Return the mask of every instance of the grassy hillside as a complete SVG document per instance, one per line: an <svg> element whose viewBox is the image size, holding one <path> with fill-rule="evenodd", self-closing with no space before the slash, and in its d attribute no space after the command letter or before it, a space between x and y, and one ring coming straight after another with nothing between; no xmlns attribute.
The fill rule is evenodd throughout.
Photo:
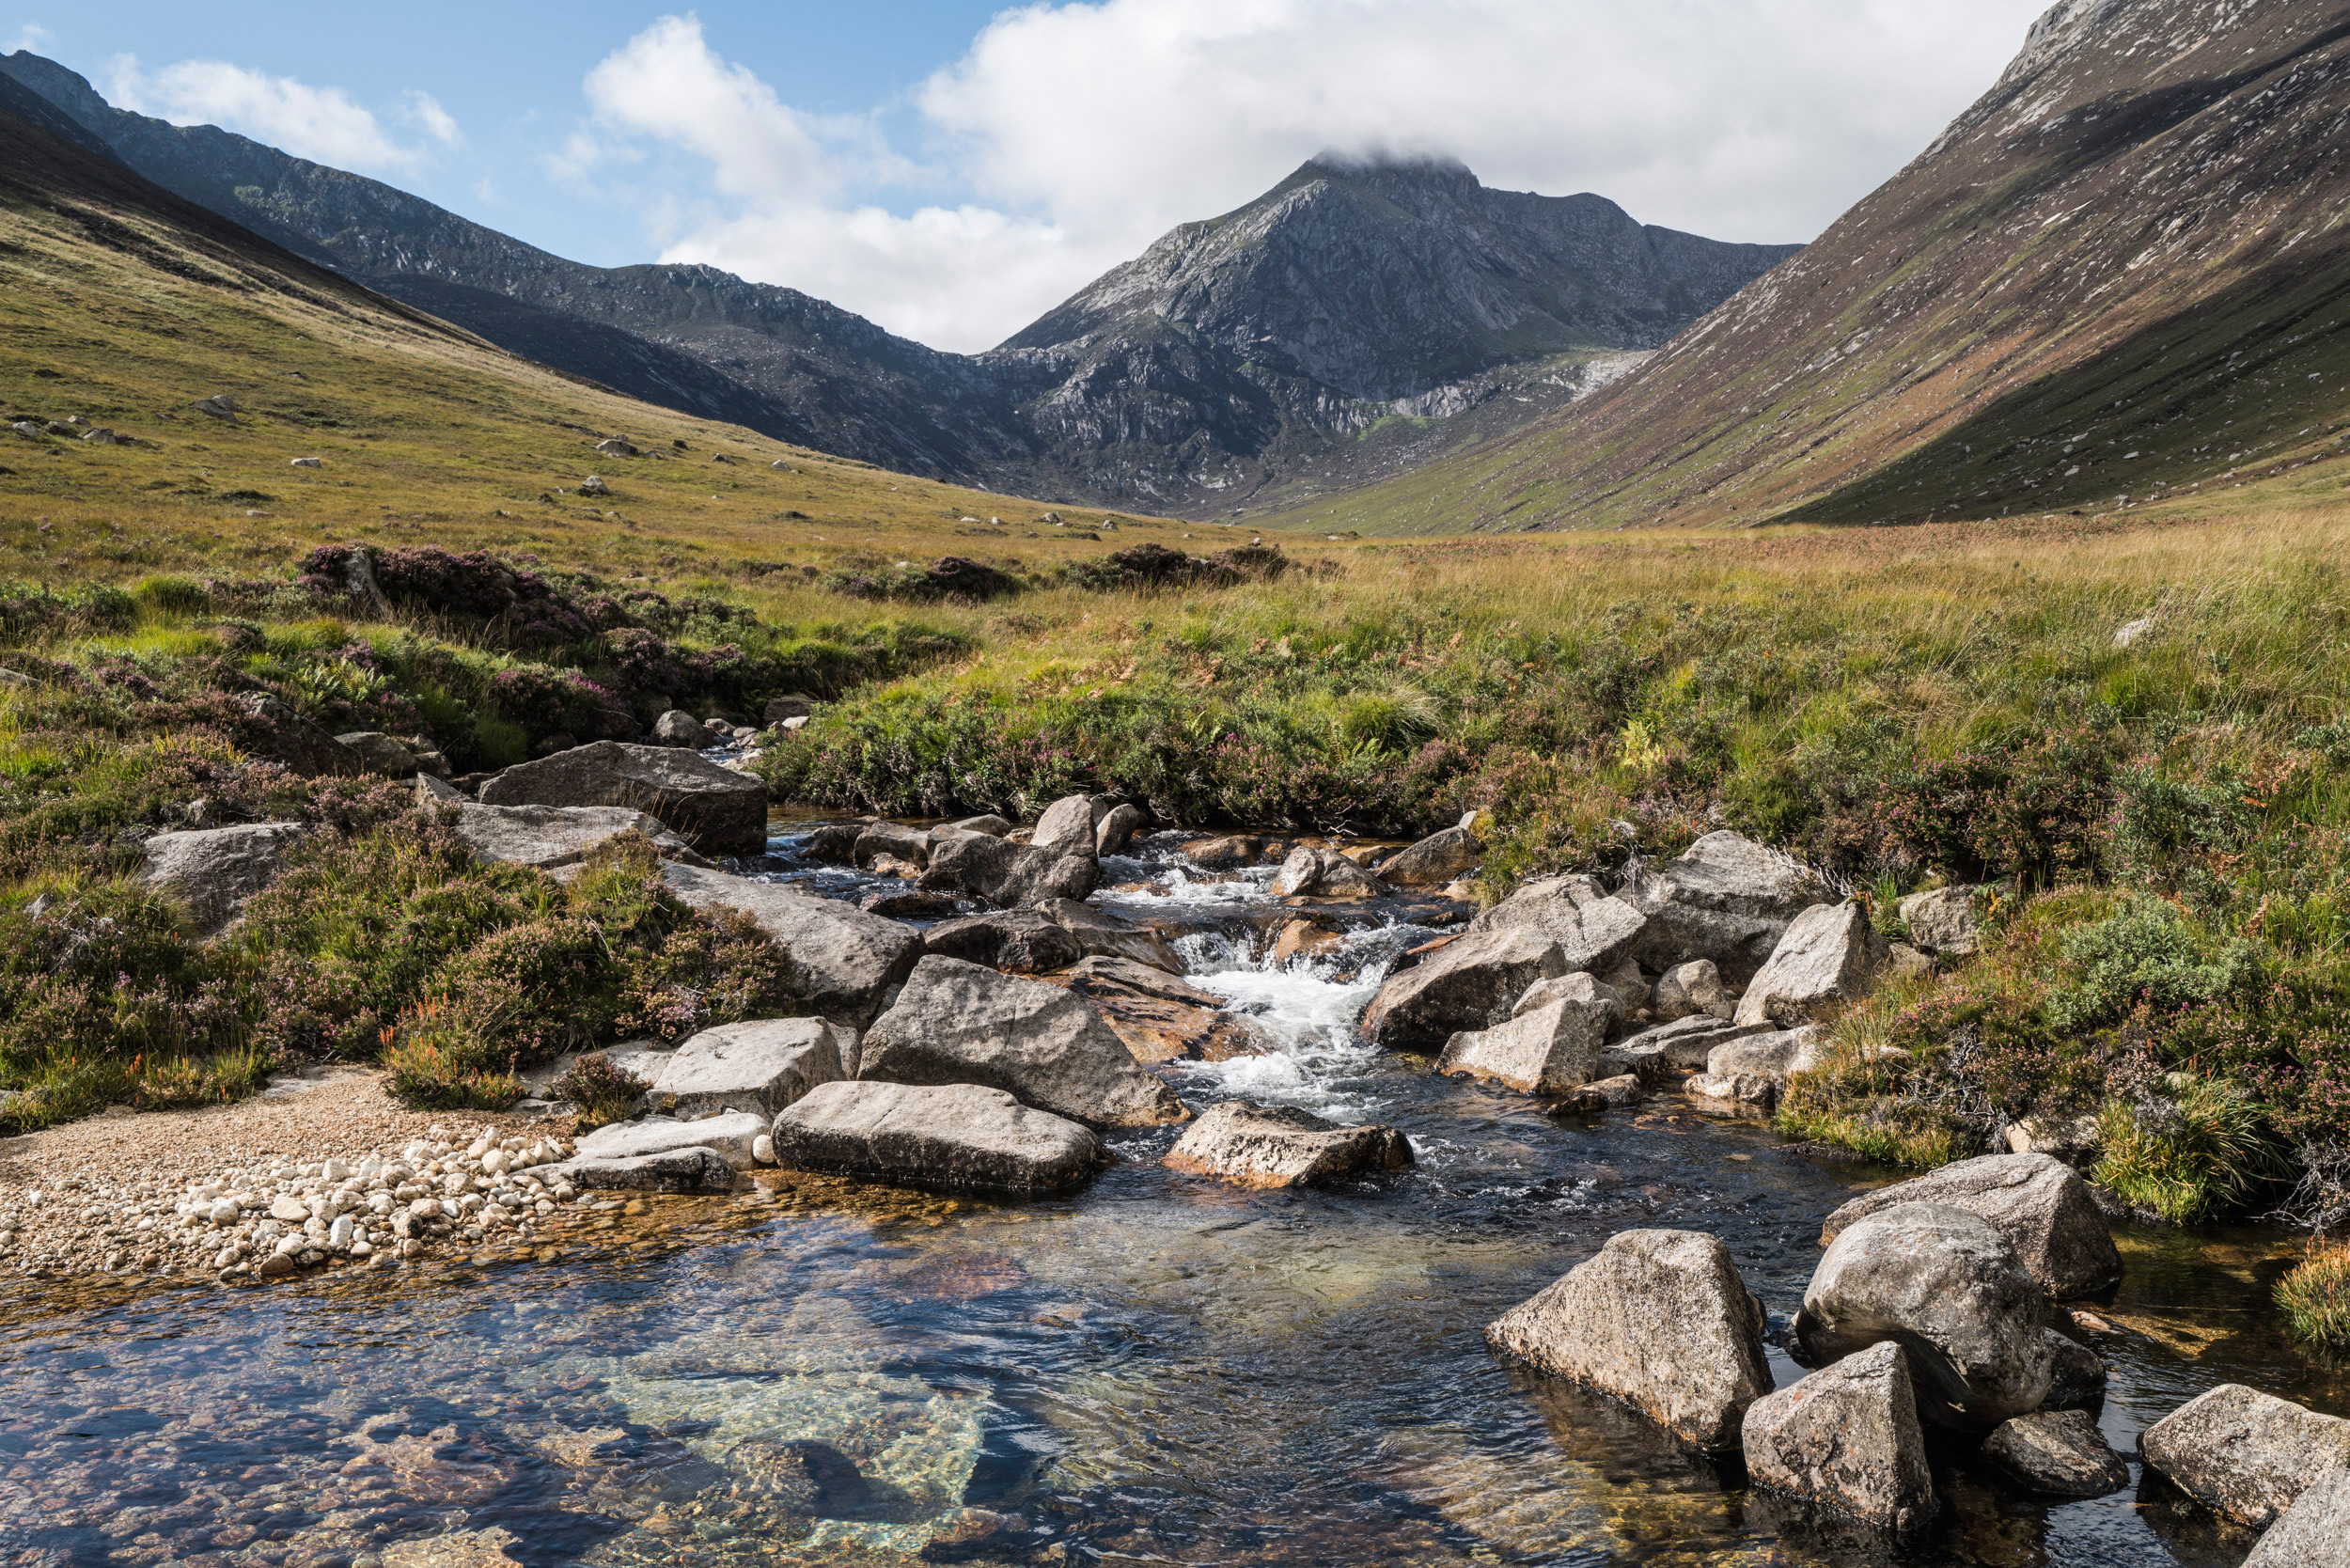
<svg viewBox="0 0 2350 1568"><path fill-rule="evenodd" d="M2333 438L2350 416L2350 348L2342 341L2342 286L2350 270L2350 179L2334 129L2350 107L2350 41L2331 3L2287 0L2213 20L2196 0L2145 0L2093 11L2038 36L2004 79L1930 149L1794 259L1759 280L1624 381L1514 438L1282 520L1388 533L1757 523L1776 519L1876 522L2111 510L2150 496L2251 483L2292 467L2298 491L2350 478Z"/></svg>

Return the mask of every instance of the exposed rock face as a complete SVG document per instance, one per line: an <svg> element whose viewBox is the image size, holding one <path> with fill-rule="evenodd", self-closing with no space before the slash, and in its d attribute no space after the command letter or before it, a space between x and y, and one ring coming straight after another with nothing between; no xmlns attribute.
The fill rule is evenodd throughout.
<svg viewBox="0 0 2350 1568"><path fill-rule="evenodd" d="M648 1096L657 1110L688 1119L725 1110L761 1112L769 1119L819 1084L848 1076L847 1061L856 1055L854 1031L843 1034L821 1017L744 1022L704 1029L687 1040L668 1061Z"/></svg>
<svg viewBox="0 0 2350 1568"><path fill-rule="evenodd" d="M1598 1254L1487 1327L1492 1345L1542 1370L1590 1386L1637 1408L1688 1442L1715 1451L1736 1449L1747 1410L1772 1388L1762 1347L1763 1310L1740 1279L1725 1245L1716 1237L1689 1231L1635 1231L1613 1235Z"/></svg>
<svg viewBox="0 0 2350 1568"><path fill-rule="evenodd" d="M1839 905L1816 905L1797 917L1743 996L1733 1018L1740 1024L1770 1023L1788 1029L1819 1017L1829 1008L1865 996L1888 959L1887 945L1871 924L1864 909L1855 901Z"/></svg>
<svg viewBox="0 0 2350 1568"><path fill-rule="evenodd" d="M1275 898L1312 897L1344 899L1371 898L1384 890L1381 882L1351 858L1334 849L1300 845L1292 850L1282 865L1269 890Z"/></svg>
<svg viewBox="0 0 2350 1568"><path fill-rule="evenodd" d="M600 1163L641 1158L682 1151L706 1150L717 1153L731 1169L749 1169L755 1165L754 1147L758 1139L769 1134L772 1116L742 1110L688 1121L663 1117L608 1125L583 1136L576 1144L575 1161L548 1168L569 1172L580 1162Z"/></svg>
<svg viewBox="0 0 2350 1568"><path fill-rule="evenodd" d="M1499 904L1479 916L1470 925L1470 935L1507 931L1538 933L1559 945L1565 970L1607 971L1631 953L1646 924L1646 917L1625 901L1606 894L1590 877L1562 875L1528 884Z"/></svg>
<svg viewBox="0 0 2350 1568"><path fill-rule="evenodd" d="M2035 1491L2066 1497L2091 1497L2107 1495L2129 1484L2128 1464L2107 1444L2094 1420L2082 1410L2043 1411L2014 1418L1999 1426L1985 1442L1982 1453L2007 1474Z"/></svg>
<svg viewBox="0 0 2350 1568"><path fill-rule="evenodd" d="M308 830L304 823L277 822L212 829L176 831L154 835L144 842L146 861L139 879L146 887L181 902L199 934L212 936L236 918L251 897L276 879L287 853Z"/></svg>
<svg viewBox="0 0 2350 1568"><path fill-rule="evenodd" d="M1016 907L1046 897L1084 901L1099 884L1099 863L1089 848L1066 853L1010 843L1001 839L972 834L933 844L918 885L925 889L964 892L1000 907Z"/></svg>
<svg viewBox="0 0 2350 1568"><path fill-rule="evenodd" d="M257 722L258 737L249 731L244 737L249 750L274 760L304 776L356 776L366 771L361 758L316 724L302 716L280 699L263 693L248 693L239 700Z"/></svg>
<svg viewBox="0 0 2350 1568"><path fill-rule="evenodd" d="M1938 1509L1905 1356L1897 1345L1885 1342L1856 1354L1750 1405L1744 1418L1743 1441L1749 1474L1755 1483L1810 1504L1828 1508L1899 1535L1912 1535L1930 1522Z"/></svg>
<svg viewBox="0 0 2350 1568"><path fill-rule="evenodd" d="M2013 1244L2026 1268L2053 1300L2065 1300L2092 1294L2113 1284L2121 1275L2121 1261L2106 1219L2082 1179L2065 1165L2045 1154L1991 1155L1962 1161L1854 1200L1827 1216L1820 1240L1830 1246L1846 1228L1866 1215L1903 1202L1930 1202L1970 1212L1988 1221Z"/></svg>
<svg viewBox="0 0 2350 1568"><path fill-rule="evenodd" d="M776 1162L791 1168L948 1189L1028 1194L1064 1190L1088 1179L1105 1158L1099 1138L1083 1125L1023 1105L1007 1091L972 1085L914 1086L877 1082L840 1082L819 1087L776 1118L773 1135Z"/></svg>
<svg viewBox="0 0 2350 1568"><path fill-rule="evenodd" d="M1670 1023L1688 1017L1703 1015L1728 1022L1734 1014L1736 1000L1711 961L1701 959L1676 965L1663 974L1654 989L1653 1012L1658 1023Z"/></svg>
<svg viewBox="0 0 2350 1568"><path fill-rule="evenodd" d="M480 803L493 806L625 807L652 815L705 855L758 855L765 853L767 793L760 780L721 767L690 751L601 741L512 767L481 786Z"/></svg>
<svg viewBox="0 0 2350 1568"><path fill-rule="evenodd" d="M2350 1463L2350 1421L2326 1416L2239 1385L2229 1384L2209 1390L2149 1428L2138 1440L2144 1461L2190 1496L2231 1519L2257 1529L2268 1527L2309 1490Z"/></svg>
<svg viewBox="0 0 2350 1568"><path fill-rule="evenodd" d="M1048 898L1038 901L1036 910L1058 925L1073 941L1081 957L1121 958L1175 975L1183 972L1183 962L1167 939L1152 929L1074 899Z"/></svg>
<svg viewBox="0 0 2350 1568"><path fill-rule="evenodd" d="M1825 1255L1809 1286L1796 1323L1796 1337L1810 1361L1824 1365L1881 1341L1898 1342L1908 1352L1923 1414L1935 1424L1982 1431L2042 1406L2052 1378L2051 1353L2042 1333L2047 1308L2044 1294L2024 1269L2012 1245L1984 1220L1969 1213L1935 1204L1904 1203L1870 1215L1845 1230Z"/></svg>
<svg viewBox="0 0 2350 1568"><path fill-rule="evenodd" d="M1347 1175L1408 1168L1414 1162L1409 1141L1399 1131L1384 1125L1342 1126L1294 1108L1224 1102L1211 1107L1185 1132L1163 1163L1181 1171L1230 1180L1247 1186L1278 1188L1311 1184Z"/></svg>
<svg viewBox="0 0 2350 1568"><path fill-rule="evenodd" d="M916 965L895 1004L873 1024L864 1040L859 1073L862 1079L915 1085L978 1084L1004 1090L1031 1105L1097 1127L1136 1127L1184 1121L1188 1116L1172 1089L1140 1067L1119 1037L1085 1001L1061 988L1003 975L957 960L927 955Z"/></svg>
<svg viewBox="0 0 2350 1568"><path fill-rule="evenodd" d="M2310 1485L2266 1531L2242 1568L2339 1568L2343 1559L2343 1543L2350 1540L2350 1468L2339 1468Z"/></svg>
<svg viewBox="0 0 2350 1568"><path fill-rule="evenodd" d="M1496 1081L1524 1094L1559 1094L1598 1078L1602 1045L1618 1011L1616 1003L1584 974L1541 982L1545 991L1559 993L1543 1005L1487 1029L1456 1033L1449 1040L1436 1070L1447 1076L1466 1075Z"/></svg>
<svg viewBox="0 0 2350 1568"><path fill-rule="evenodd" d="M1792 858L1730 831L1701 837L1687 852L1643 878L1627 895L1648 918L1635 955L1652 970L1668 971L1700 959L1715 964L1719 977L1733 986L1743 985L1768 961L1794 917L1821 898L1815 877Z"/></svg>
<svg viewBox="0 0 2350 1568"><path fill-rule="evenodd" d="M1897 908L1909 932L1912 944L1927 952L1959 957L1979 951L1981 941L1977 894L1973 887L1952 886L1903 898Z"/></svg>
<svg viewBox="0 0 2350 1568"><path fill-rule="evenodd" d="M1557 941L1531 922L1522 926L1472 932L1383 984L1363 1016L1362 1031L1371 1041L1391 1049L1427 1049L1446 1043L1456 1032L1479 1030L1507 1020L1517 998L1536 981L1566 973L1570 966Z"/></svg>
<svg viewBox="0 0 2350 1568"><path fill-rule="evenodd" d="M613 839L633 831L650 839L664 857L705 869L710 863L652 816L625 807L498 807L460 801L456 832L479 859L552 870L578 863Z"/></svg>
<svg viewBox="0 0 2350 1568"><path fill-rule="evenodd" d="M1386 860L1377 870L1380 880L1410 888L1442 887L1473 870L1481 863L1482 848L1470 831L1456 826L1440 831L1410 846Z"/></svg>
<svg viewBox="0 0 2350 1568"><path fill-rule="evenodd" d="M1112 808L1100 822L1095 830L1094 851L1098 856L1105 857L1123 854L1134 837L1149 820L1141 809L1129 803Z"/></svg>
<svg viewBox="0 0 2350 1568"><path fill-rule="evenodd" d="M684 902L697 909L735 908L749 914L788 959L790 987L807 1011L859 1028L870 1023L880 1011L885 992L909 977L921 952L920 935L898 922L783 886L669 863L663 868L665 883Z"/></svg>
<svg viewBox="0 0 2350 1568"><path fill-rule="evenodd" d="M734 1169L721 1154L709 1147L692 1146L656 1153L597 1159L578 1158L565 1163L558 1168L575 1186L584 1190L619 1190L675 1194L710 1191L724 1192L733 1184Z"/></svg>
<svg viewBox="0 0 2350 1568"><path fill-rule="evenodd" d="M1090 1002L1139 1063L1156 1064L1180 1058L1222 1061L1236 1057L1266 1054L1271 1043L1249 1021L1224 1009L1222 999L1156 968L1120 958L1086 958L1064 975L1053 978Z"/></svg>
<svg viewBox="0 0 2350 1568"><path fill-rule="evenodd" d="M1084 956L1075 940L1064 928L1039 910L1016 909L950 919L931 927L922 936L924 951L1015 974L1033 975L1056 971L1073 965Z"/></svg>
<svg viewBox="0 0 2350 1568"><path fill-rule="evenodd" d="M357 757L364 772L393 777L405 777L416 774L420 767L419 760L408 747L389 735L374 731L353 731L337 735L335 739Z"/></svg>

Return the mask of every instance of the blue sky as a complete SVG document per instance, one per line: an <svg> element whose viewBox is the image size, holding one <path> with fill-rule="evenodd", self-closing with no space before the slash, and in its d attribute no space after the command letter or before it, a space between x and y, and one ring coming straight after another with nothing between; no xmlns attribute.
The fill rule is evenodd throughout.
<svg viewBox="0 0 2350 1568"><path fill-rule="evenodd" d="M125 0L77 9L0 1L0 42L62 60L117 102L183 123L211 122L401 187L559 254L600 264L693 259L821 295L936 346L971 351L999 340L1176 225L1240 206L1323 148L1448 153L1496 186L1562 195L1596 190L1647 221L1737 241L1806 241L1904 164L1998 76L2044 0L1052 0L1018 8L954 0L732 0L372 6Z"/></svg>

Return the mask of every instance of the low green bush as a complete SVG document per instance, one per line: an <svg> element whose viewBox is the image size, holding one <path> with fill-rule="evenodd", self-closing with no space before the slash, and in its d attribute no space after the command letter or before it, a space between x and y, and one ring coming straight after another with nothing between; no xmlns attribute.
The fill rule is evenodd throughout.
<svg viewBox="0 0 2350 1568"><path fill-rule="evenodd" d="M2110 1102L2098 1116L2100 1157L2094 1177L2132 1205L2175 1224L2198 1224L2235 1209L2261 1186L2280 1177L2286 1169L2279 1150L2264 1131L2262 1107L2240 1085L2172 1073L2164 1079L2161 1091L2131 1102Z"/></svg>
<svg viewBox="0 0 2350 1568"><path fill-rule="evenodd" d="M2309 1256L2280 1281L2275 1293L2275 1300L2295 1334L2306 1341L2338 1353L2350 1353L2350 1244L2314 1245Z"/></svg>

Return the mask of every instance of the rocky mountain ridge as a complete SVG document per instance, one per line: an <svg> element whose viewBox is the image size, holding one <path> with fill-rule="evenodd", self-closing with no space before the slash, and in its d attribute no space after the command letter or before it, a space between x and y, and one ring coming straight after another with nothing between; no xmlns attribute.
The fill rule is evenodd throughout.
<svg viewBox="0 0 2350 1568"><path fill-rule="evenodd" d="M1007 491L1198 513L1357 483L1501 433L1580 396L1622 369L1621 353L1649 351L1794 247L1731 245L1640 225L1599 196L1548 197L1488 190L1458 165L1317 160L1238 212L1180 228L991 353L941 353L808 295L693 265L592 268L551 255L380 182L305 161L214 127L181 127L114 107L71 71L23 51L0 59L0 72L45 99L144 176L310 259L520 353L642 399L886 467Z"/></svg>
<svg viewBox="0 0 2350 1568"><path fill-rule="evenodd" d="M2350 369L2350 170L2338 152L2350 107L2350 17L2324 0L2069 0L2044 15L2002 79L1913 163L1791 261L1747 288L1640 368L1597 396L1473 454L1351 499L1337 514L1349 527L1507 529L1798 519L1862 523L2106 509L2331 462Z"/></svg>

